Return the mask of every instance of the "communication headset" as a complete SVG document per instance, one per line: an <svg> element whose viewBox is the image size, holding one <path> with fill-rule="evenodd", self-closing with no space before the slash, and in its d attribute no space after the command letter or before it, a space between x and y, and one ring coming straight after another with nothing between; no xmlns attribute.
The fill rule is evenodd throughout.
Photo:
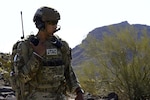
<svg viewBox="0 0 150 100"><path fill-rule="evenodd" d="M42 20L41 16L36 16L36 20L35 24L38 29L40 30L45 28L45 24Z"/></svg>

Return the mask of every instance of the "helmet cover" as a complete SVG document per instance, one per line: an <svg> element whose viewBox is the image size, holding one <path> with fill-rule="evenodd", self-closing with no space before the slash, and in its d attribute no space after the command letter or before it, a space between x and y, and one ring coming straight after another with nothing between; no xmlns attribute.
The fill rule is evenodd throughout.
<svg viewBox="0 0 150 100"><path fill-rule="evenodd" d="M60 15L58 11L53 8L47 7L42 7L38 9L37 10L34 16L33 21L34 22L35 22L37 28L39 29L43 27L44 26L44 22L49 21L56 21L60 20Z"/></svg>

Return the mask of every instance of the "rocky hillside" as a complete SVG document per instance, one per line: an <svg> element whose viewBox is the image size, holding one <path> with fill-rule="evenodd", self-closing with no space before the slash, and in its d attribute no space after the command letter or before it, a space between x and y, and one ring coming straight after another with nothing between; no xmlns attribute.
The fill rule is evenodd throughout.
<svg viewBox="0 0 150 100"><path fill-rule="evenodd" d="M135 31L138 31L140 37L140 33L144 30L148 31L150 34L150 26L138 24L130 24L126 21L119 23L106 26L96 28L89 32L87 36L82 42L82 43L78 45L74 48L73 47L72 53L73 61L72 59L72 64L74 67L79 66L80 66L81 63L86 61L90 60L90 59L85 52L85 50L88 48L85 48L89 45L87 44L94 41L90 38L91 36L95 39L99 40L99 41L103 38L103 34L109 34L107 35L111 34L112 36L113 32L110 30L121 31L123 29L134 28ZM91 52L93 52L92 50Z"/></svg>

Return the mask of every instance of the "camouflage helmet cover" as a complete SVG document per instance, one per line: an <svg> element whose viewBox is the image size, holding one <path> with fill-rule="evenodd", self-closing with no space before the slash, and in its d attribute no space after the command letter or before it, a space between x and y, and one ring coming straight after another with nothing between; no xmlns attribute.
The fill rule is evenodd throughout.
<svg viewBox="0 0 150 100"><path fill-rule="evenodd" d="M59 19L60 21L60 15L58 11L52 8L48 7L43 7L39 8L36 12L34 16L33 21L34 22L36 26L39 30L44 28L45 27L44 22L49 21L56 21L56 23Z"/></svg>
<svg viewBox="0 0 150 100"><path fill-rule="evenodd" d="M33 20L35 23L40 17L43 22L48 21L56 21L60 20L60 15L58 11L52 8L48 7L42 7L38 9L35 14Z"/></svg>

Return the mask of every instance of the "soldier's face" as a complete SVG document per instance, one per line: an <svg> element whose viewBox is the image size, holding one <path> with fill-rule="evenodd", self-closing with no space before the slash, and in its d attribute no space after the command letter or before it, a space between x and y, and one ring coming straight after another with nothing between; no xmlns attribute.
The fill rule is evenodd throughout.
<svg viewBox="0 0 150 100"><path fill-rule="evenodd" d="M57 24L54 25L49 23L45 23L45 28L47 35L52 36L57 27Z"/></svg>

